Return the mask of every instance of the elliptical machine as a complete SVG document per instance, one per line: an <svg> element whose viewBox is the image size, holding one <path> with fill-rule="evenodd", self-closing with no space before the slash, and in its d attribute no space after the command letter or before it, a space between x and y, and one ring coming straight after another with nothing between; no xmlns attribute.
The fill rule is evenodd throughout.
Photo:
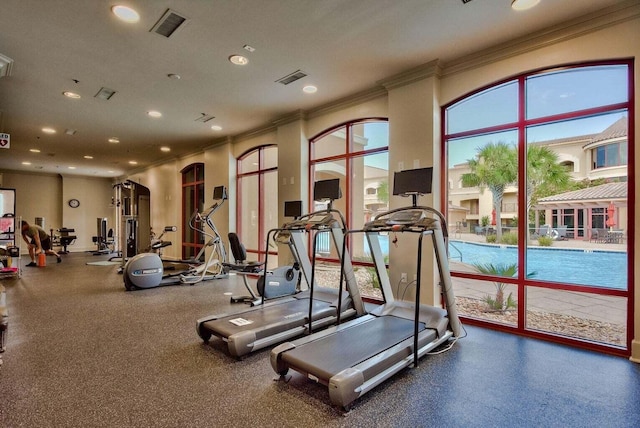
<svg viewBox="0 0 640 428"><path fill-rule="evenodd" d="M188 263L190 267L186 270L165 275L162 261L158 253L142 253L135 256L126 263L123 273L125 290L146 289L169 285L187 284L192 285L205 281L227 277L228 271L225 267L227 256L221 237L211 217L223 204L227 197L226 187L220 185L214 189L213 195L214 203L205 213L194 212L190 220L189 225L192 229L203 234L209 238L208 242L199 252L193 260L176 261ZM204 258L206 249L211 249L210 255L204 263L198 261ZM205 224L209 228L210 232L205 231Z"/></svg>

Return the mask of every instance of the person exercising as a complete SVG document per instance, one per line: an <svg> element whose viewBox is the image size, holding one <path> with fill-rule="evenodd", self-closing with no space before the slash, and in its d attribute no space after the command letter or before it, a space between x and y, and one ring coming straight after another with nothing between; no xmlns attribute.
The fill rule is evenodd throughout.
<svg viewBox="0 0 640 428"><path fill-rule="evenodd" d="M23 219L21 223L22 237L28 245L29 253L31 260L31 262L25 266L32 267L37 266L36 260L35 256L42 252L49 255L55 255L59 264L62 260L58 253L52 249L51 240L48 234L38 225L31 225Z"/></svg>

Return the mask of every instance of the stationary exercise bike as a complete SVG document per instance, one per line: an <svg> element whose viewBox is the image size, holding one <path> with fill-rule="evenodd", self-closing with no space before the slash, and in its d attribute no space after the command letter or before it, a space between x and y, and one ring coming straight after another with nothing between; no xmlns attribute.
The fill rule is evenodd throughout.
<svg viewBox="0 0 640 428"><path fill-rule="evenodd" d="M190 219L189 226L195 231L201 233L209 238L206 244L192 260L176 261L190 264L188 270L166 274L163 267L163 263L158 253L142 253L135 256L126 263L123 273L125 289L129 290L153 288L161 286L184 284L192 285L205 281L227 277L228 271L224 266L227 260L226 252L220 235L211 217L223 204L227 198L226 187L219 186L214 189L213 198L215 202L206 212L202 213L196 211ZM210 250L209 256L204 264L201 260L205 257L205 251ZM209 233L205 229L205 225L209 228Z"/></svg>
<svg viewBox="0 0 640 428"><path fill-rule="evenodd" d="M301 276L300 265L296 259L292 266L283 266L270 270L264 271L265 262L247 261L246 249L234 232L228 234L230 247L235 261L234 263L225 263L224 265L227 270L241 276L249 295L239 296L231 296L230 303L247 303L253 306L261 304L266 300L293 295L300 291L300 284ZM246 277L259 275L256 284L257 293L251 288Z"/></svg>

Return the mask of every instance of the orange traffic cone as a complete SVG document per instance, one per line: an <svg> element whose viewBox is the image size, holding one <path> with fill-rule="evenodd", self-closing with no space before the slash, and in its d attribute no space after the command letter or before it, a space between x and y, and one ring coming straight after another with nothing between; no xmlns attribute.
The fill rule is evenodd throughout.
<svg viewBox="0 0 640 428"><path fill-rule="evenodd" d="M43 252L38 255L37 267L45 267L46 265L46 256L44 252Z"/></svg>

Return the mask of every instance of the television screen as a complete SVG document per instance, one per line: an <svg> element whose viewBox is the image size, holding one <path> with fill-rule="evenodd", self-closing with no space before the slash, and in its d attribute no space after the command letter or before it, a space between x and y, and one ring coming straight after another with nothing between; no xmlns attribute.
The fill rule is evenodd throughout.
<svg viewBox="0 0 640 428"><path fill-rule="evenodd" d="M299 218L302 214L302 201L285 201L284 206L284 216L287 217Z"/></svg>
<svg viewBox="0 0 640 428"><path fill-rule="evenodd" d="M424 168L400 171L394 173L393 195L414 194L427 194L431 193L433 168L429 166L428 168Z"/></svg>
<svg viewBox="0 0 640 428"><path fill-rule="evenodd" d="M327 180L323 180L315 182L314 187L314 200L318 201L327 200L333 200L340 199L342 195L341 194L339 179L331 179Z"/></svg>
<svg viewBox="0 0 640 428"><path fill-rule="evenodd" d="M218 186L214 188L213 193L213 200L222 200L227 199L227 195L225 186Z"/></svg>

